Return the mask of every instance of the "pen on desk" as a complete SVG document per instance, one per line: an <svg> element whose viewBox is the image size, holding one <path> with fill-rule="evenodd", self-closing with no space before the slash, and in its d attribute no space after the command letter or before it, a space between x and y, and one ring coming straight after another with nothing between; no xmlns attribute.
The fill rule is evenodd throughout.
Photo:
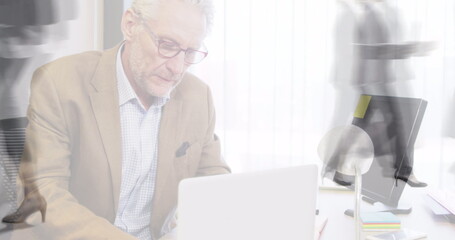
<svg viewBox="0 0 455 240"><path fill-rule="evenodd" d="M327 225L328 219L329 218L325 218L322 223L320 227L319 232L321 234L323 230L324 230L326 225Z"/></svg>
<svg viewBox="0 0 455 240"><path fill-rule="evenodd" d="M315 233L315 239L319 239L320 238L322 233L326 226L328 221L328 217L324 216L318 216L316 220Z"/></svg>

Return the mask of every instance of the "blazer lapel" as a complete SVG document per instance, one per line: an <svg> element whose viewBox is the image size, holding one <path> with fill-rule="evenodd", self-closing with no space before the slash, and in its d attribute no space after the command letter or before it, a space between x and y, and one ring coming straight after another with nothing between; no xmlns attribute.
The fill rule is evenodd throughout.
<svg viewBox="0 0 455 240"><path fill-rule="evenodd" d="M178 135L181 131L181 124L179 124L182 107L182 101L175 96L171 96L171 98L164 108L160 123L160 126L158 142L158 163L155 190L155 196L154 203L159 200L161 195L160 193L164 191L165 186L168 179L168 175L173 163L172 159L173 160L175 156L175 152L179 144L178 139Z"/></svg>
<svg viewBox="0 0 455 240"><path fill-rule="evenodd" d="M94 89L90 94L90 98L93 110L101 137L111 174L112 188L114 204L114 211L117 211L120 192L121 180L122 151L121 148L121 132L119 106L116 71L116 56L119 46L104 52L100 60L98 68L93 77L92 82Z"/></svg>

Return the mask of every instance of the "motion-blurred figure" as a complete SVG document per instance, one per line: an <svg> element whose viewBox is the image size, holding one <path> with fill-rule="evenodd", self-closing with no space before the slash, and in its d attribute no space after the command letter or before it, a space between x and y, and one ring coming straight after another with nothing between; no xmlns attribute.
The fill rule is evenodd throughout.
<svg viewBox="0 0 455 240"><path fill-rule="evenodd" d="M404 34L400 15L392 0L372 0L368 1L350 0L339 0L339 11L335 31L335 54L333 84L336 90L336 105L332 125L334 126L347 124L352 120L353 112L360 94L409 97L411 89L407 80L413 79L407 63L407 58L414 56L421 56L426 54L435 47L433 42L405 42L403 38ZM420 187L427 186L422 182L418 181L412 173L413 157L411 153L405 160L395 159L397 172L389 175L407 182L411 186ZM384 144L399 151L406 151L406 140L399 133L386 127L381 130L391 134ZM394 121L398 126L402 121L401 111L395 105L390 105L390 121ZM350 184L340 179L341 184Z"/></svg>
<svg viewBox="0 0 455 240"><path fill-rule="evenodd" d="M24 147L25 129L27 124L26 111L28 105L30 81L35 68L47 62L58 47L58 43L67 38L67 20L75 18L76 1L44 0L0 0L0 154L0 213L2 217L8 213L15 212L2 220L11 223L24 221L27 216L36 211L40 210L44 220L46 204L44 200L36 190L35 186L24 181L24 201L16 212L17 191L16 180L20 164L28 165L25 159L21 162L22 151ZM21 179L33 177L33 166L29 165L21 170Z"/></svg>

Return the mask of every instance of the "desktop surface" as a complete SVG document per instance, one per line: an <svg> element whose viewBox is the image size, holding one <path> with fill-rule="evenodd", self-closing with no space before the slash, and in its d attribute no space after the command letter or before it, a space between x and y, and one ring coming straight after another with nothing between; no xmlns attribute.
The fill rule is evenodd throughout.
<svg viewBox="0 0 455 240"><path fill-rule="evenodd" d="M447 218L435 216L426 203L427 188L411 188L406 186L400 201L407 202L412 205L412 212L409 214L397 215L401 221L401 228L404 228L426 233L428 237L425 239L451 240L455 238L455 224L448 222ZM339 190L334 190L320 190L318 198L318 208L321 213L328 215L328 221L326 226L321 235L321 240L350 240L355 239L355 230L354 219L344 214L344 210L354 208L355 195L353 191ZM362 240L368 235L378 234L381 232L362 232ZM370 204L362 201L362 206L365 207Z"/></svg>

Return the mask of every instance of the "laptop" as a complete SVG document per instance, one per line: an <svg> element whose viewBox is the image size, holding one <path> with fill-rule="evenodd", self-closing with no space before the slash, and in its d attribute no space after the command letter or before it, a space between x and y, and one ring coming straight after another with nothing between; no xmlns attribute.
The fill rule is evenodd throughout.
<svg viewBox="0 0 455 240"><path fill-rule="evenodd" d="M317 190L317 165L304 165L264 171L193 178L182 180L179 186L178 213L178 226L177 230L178 240L250 240L254 239L269 240L283 239L290 240L314 239Z"/></svg>

